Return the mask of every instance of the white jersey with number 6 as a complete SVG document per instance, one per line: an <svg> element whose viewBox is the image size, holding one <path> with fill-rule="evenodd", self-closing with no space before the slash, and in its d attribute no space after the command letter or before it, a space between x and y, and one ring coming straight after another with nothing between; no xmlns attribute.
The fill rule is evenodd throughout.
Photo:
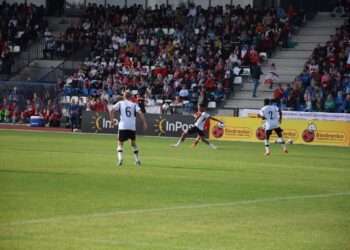
<svg viewBox="0 0 350 250"><path fill-rule="evenodd" d="M279 109L277 106L267 105L260 110L260 115L266 118L265 127L266 125L266 130L271 130L280 127L279 120L279 112L278 114Z"/></svg>
<svg viewBox="0 0 350 250"><path fill-rule="evenodd" d="M136 114L140 109L138 105L128 100L123 100L125 101L120 101L113 105L113 110L121 112L120 113L120 119L119 124L118 126L119 130L131 130L136 131Z"/></svg>

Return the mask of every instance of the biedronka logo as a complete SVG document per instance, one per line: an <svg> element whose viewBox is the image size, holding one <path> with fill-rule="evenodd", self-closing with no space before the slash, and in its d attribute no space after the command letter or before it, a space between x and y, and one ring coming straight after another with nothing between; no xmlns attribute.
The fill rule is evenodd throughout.
<svg viewBox="0 0 350 250"><path fill-rule="evenodd" d="M161 136L167 133L168 132L176 132L180 131L182 132L186 131L190 128L194 126L193 124L189 124L181 122L182 121L170 122L161 116L159 116L159 119L155 119L156 123L154 126L155 128L155 132L158 133L158 136Z"/></svg>
<svg viewBox="0 0 350 250"><path fill-rule="evenodd" d="M104 129L106 129L110 128L110 125L111 121L106 119L101 115L97 112L96 111L96 115L91 117L94 119L90 122L92 127L90 128L96 132L94 133L98 133ZM116 119L114 119L115 126L119 125L118 124L118 120Z"/></svg>

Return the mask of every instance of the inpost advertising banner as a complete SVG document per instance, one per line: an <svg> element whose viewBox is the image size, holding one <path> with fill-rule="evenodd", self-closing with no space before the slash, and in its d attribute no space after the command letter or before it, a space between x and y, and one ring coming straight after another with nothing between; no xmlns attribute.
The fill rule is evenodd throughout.
<svg viewBox="0 0 350 250"><path fill-rule="evenodd" d="M350 124L349 122L309 120L296 120L286 119L282 121L281 127L283 130L283 134L286 140L292 139L294 143L301 144L326 145L341 146L350 146ZM216 118L224 121L224 128L217 123L211 123L209 134L209 139L214 139L230 141L254 141L256 142L264 140L265 133L264 126L265 121L261 119L255 118L218 117ZM274 131L271 137L271 142L276 136Z"/></svg>
<svg viewBox="0 0 350 250"><path fill-rule="evenodd" d="M145 132L143 129L143 125L141 119L137 116L136 130L138 135L160 136L171 137L180 137L183 132L190 128L194 125L194 117L190 115L167 115L145 114L146 119L148 124L148 128ZM115 114L115 120L114 118L115 128L113 129L110 128L110 123L111 123L108 112L102 112L84 111L82 117L82 132L91 133L98 133L115 134L118 132L119 114L117 111ZM191 136L195 137L196 135Z"/></svg>

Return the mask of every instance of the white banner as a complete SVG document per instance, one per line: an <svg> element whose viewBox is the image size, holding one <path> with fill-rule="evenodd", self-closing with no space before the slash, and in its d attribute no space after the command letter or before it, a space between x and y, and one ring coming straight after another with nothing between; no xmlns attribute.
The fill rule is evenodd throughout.
<svg viewBox="0 0 350 250"><path fill-rule="evenodd" d="M282 111L284 120L285 119L292 119L313 120L318 120L339 121L343 121L350 122L350 114L346 113L334 113L314 112L307 112L287 111ZM260 113L260 110L248 109L244 109L240 110L240 117L251 117L256 115Z"/></svg>

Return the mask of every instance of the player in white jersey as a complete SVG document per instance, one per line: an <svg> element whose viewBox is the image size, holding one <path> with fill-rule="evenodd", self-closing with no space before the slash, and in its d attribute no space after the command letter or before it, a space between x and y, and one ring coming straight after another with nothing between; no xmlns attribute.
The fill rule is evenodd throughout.
<svg viewBox="0 0 350 250"><path fill-rule="evenodd" d="M217 149L217 147L207 140L203 131L205 123L209 119L219 122L222 122L217 119L209 115L206 110L206 106L203 104L198 105L198 110L200 113L199 117L198 115L196 121L193 127L192 127L183 133L181 137L177 143L170 146L177 147L179 147L185 140L188 136L192 134L197 133L201 140L208 145L213 149Z"/></svg>
<svg viewBox="0 0 350 250"><path fill-rule="evenodd" d="M280 128L280 124L282 121L282 113L280 109L276 106L272 105L270 105L270 100L268 99L264 99L264 106L260 111L260 117L264 120L266 120L265 124L265 147L266 151L265 155L267 156L270 155L270 151L269 147L270 145L269 140L273 130L274 131L275 131L278 137L279 142L282 146L285 153L288 153L288 149L282 134L283 130Z"/></svg>
<svg viewBox="0 0 350 250"><path fill-rule="evenodd" d="M118 126L118 146L117 150L118 158L118 165L121 166L123 162L123 146L124 142L130 139L134 154L135 158L135 165L140 165L141 163L138 156L138 148L136 144L136 115L138 112L143 122L143 126L146 131L147 127L147 123L143 113L138 105L130 101L132 95L130 91L125 91L123 97L124 95L124 100L118 102L114 105L110 111L110 117L111 123L110 127L114 129L114 112L116 111L120 112L120 120Z"/></svg>

